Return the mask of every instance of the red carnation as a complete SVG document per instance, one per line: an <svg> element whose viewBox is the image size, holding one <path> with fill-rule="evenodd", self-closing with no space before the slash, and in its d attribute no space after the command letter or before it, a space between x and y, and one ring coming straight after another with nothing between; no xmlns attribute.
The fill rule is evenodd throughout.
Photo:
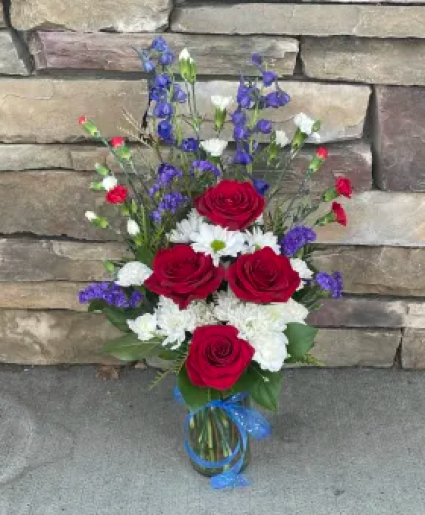
<svg viewBox="0 0 425 515"><path fill-rule="evenodd" d="M337 203L338 202L333 202L332 205L332 211L334 215L334 221L344 226L348 225L347 224L347 219L345 211L341 204Z"/></svg>
<svg viewBox="0 0 425 515"><path fill-rule="evenodd" d="M323 147L319 147L316 151L316 155L321 159L325 160L328 156L328 152L329 153L327 149Z"/></svg>
<svg viewBox="0 0 425 515"><path fill-rule="evenodd" d="M277 255L270 247L266 247L251 254L240 255L235 262L227 269L227 279L232 290L237 297L242 300L256 303L287 302L300 285L300 279L299 275L292 267L288 258L282 255Z"/></svg>
<svg viewBox="0 0 425 515"><path fill-rule="evenodd" d="M149 290L172 299L182 309L186 308L193 299L205 299L208 295L217 290L224 278L224 267L214 267L211 256L196 252L188 245L177 245L171 248L159 250L156 255L153 264L153 273L144 283Z"/></svg>
<svg viewBox="0 0 425 515"><path fill-rule="evenodd" d="M123 137L117 136L118 137L113 137L110 141L111 146L114 148L116 148L121 147L125 145L125 140Z"/></svg>
<svg viewBox="0 0 425 515"><path fill-rule="evenodd" d="M78 121L79 124L82 125L87 122L87 118L85 116L81 116Z"/></svg>
<svg viewBox="0 0 425 515"><path fill-rule="evenodd" d="M238 330L230 325L209 325L199 327L194 331L192 341L189 347L189 354L186 363L186 369L190 380L196 387L209 387L222 391L230 389L240 377L251 361L255 351L247 341L238 337Z"/></svg>
<svg viewBox="0 0 425 515"><path fill-rule="evenodd" d="M265 204L265 200L255 189L250 182L240 182L229 180L222 180L215 187L210 187L202 194L194 199L195 207L200 214L207 217L215 224L231 230L242 230L254 222L263 212Z"/></svg>
<svg viewBox="0 0 425 515"><path fill-rule="evenodd" d="M348 178L342 177L340 177L336 179L335 185L335 189L338 194L344 196L348 198L351 198L352 188L351 182Z"/></svg>
<svg viewBox="0 0 425 515"><path fill-rule="evenodd" d="M124 203L128 195L128 192L127 188L121 185L118 185L106 193L106 200L108 203L115 204L120 204Z"/></svg>

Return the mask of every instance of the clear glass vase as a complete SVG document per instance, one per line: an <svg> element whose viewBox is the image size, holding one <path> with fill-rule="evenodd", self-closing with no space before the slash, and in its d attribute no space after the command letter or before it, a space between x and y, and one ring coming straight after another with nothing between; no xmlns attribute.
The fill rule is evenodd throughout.
<svg viewBox="0 0 425 515"><path fill-rule="evenodd" d="M188 429L188 442L192 450L199 458L212 464L223 461L231 456L240 442L240 449L233 459L227 464L216 468L211 468L198 463L190 458L193 468L199 473L210 478L229 469L238 462L241 457L243 447L240 434L236 424L232 421L227 412L221 408L213 407L209 407L200 411L193 416ZM245 470L249 463L250 459L250 444L248 435L248 440L244 455L241 471ZM245 407L250 407L250 400L248 395L239 404Z"/></svg>

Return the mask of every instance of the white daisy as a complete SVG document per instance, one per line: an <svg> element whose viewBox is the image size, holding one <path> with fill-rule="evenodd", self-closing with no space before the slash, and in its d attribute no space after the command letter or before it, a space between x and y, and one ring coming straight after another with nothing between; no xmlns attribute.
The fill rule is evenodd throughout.
<svg viewBox="0 0 425 515"><path fill-rule="evenodd" d="M155 311L160 334L166 337L163 343L164 347L166 345L172 344L171 350L179 348L186 338L186 332L193 332L197 325L196 311L190 306L186 309L180 310L178 305L172 300L160 295L158 305Z"/></svg>
<svg viewBox="0 0 425 515"><path fill-rule="evenodd" d="M313 127L315 123L315 120L303 113L300 113L295 116L293 120L295 124L300 130L303 133L309 136L311 135L313 131Z"/></svg>
<svg viewBox="0 0 425 515"><path fill-rule="evenodd" d="M143 285L145 281L152 273L152 271L149 267L142 263L137 261L133 261L125 264L119 271L115 283L122 287L139 286Z"/></svg>
<svg viewBox="0 0 425 515"><path fill-rule="evenodd" d="M134 236L138 235L140 233L140 229L139 226L136 221L129 219L127 222L127 231L129 235Z"/></svg>
<svg viewBox="0 0 425 515"><path fill-rule="evenodd" d="M203 221L203 217L195 210L197 209L192 209L186 219L182 220L176 224L176 228L172 230L169 237L171 242L176 243L188 243L191 241L190 236L193 232L198 232L201 225Z"/></svg>
<svg viewBox="0 0 425 515"><path fill-rule="evenodd" d="M214 95L212 96L211 97L211 101L214 106L218 109L222 111L226 110L232 103L234 98L230 97L226 97L218 95Z"/></svg>
<svg viewBox="0 0 425 515"><path fill-rule="evenodd" d="M269 231L264 233L259 227L254 227L249 231L244 232L247 243L247 246L245 250L246 253L251 253L261 249L265 247L270 247L276 254L280 254L280 248L277 237L273 233Z"/></svg>
<svg viewBox="0 0 425 515"><path fill-rule="evenodd" d="M261 333L249 342L255 350L253 360L257 362L263 370L267 370L273 372L278 372L282 368L287 355L287 345L288 341L286 337L283 333L275 332L269 333Z"/></svg>
<svg viewBox="0 0 425 515"><path fill-rule="evenodd" d="M212 138L214 139L205 140L200 143L200 146L209 154L214 157L220 157L224 151L228 144L228 142L217 138Z"/></svg>
<svg viewBox="0 0 425 515"><path fill-rule="evenodd" d="M157 330L157 322L156 315L147 313L138 317L134 320L126 320L129 327L138 337L142 341L151 339L158 335Z"/></svg>
<svg viewBox="0 0 425 515"><path fill-rule="evenodd" d="M278 146L283 147L290 143L290 139L287 136L285 132L286 131L278 130L276 132L275 141Z"/></svg>
<svg viewBox="0 0 425 515"><path fill-rule="evenodd" d="M313 271L310 270L307 265L302 259L296 258L291 258L290 261L292 267L299 275L302 280L300 286L296 289L298 290L302 288L305 284L305 281L308 280L312 279L313 275L314 275Z"/></svg>
<svg viewBox="0 0 425 515"><path fill-rule="evenodd" d="M107 191L109 191L111 190L117 186L118 182L116 178L112 176L107 176L102 180L102 184L103 188Z"/></svg>
<svg viewBox="0 0 425 515"><path fill-rule="evenodd" d="M218 266L221 257L231 256L236 257L238 253L244 249L245 243L245 237L240 231L228 231L227 229L217 226L202 223L198 232L194 232L189 236L193 243L191 245L196 252L201 252L212 257L214 265Z"/></svg>

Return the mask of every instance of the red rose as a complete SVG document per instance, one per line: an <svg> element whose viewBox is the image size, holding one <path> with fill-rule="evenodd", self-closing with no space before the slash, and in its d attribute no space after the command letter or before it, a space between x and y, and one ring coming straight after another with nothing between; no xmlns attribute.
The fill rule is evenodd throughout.
<svg viewBox="0 0 425 515"><path fill-rule="evenodd" d="M246 254L238 257L235 263L230 266L227 272L227 279L231 288L237 297L243 300L257 303L284 302L288 301L300 284L300 279L299 275L292 267L288 258L281 255L277 255L270 247L266 247L251 254Z"/></svg>
<svg viewBox="0 0 425 515"><path fill-rule="evenodd" d="M82 125L87 122L87 118L85 116L81 116L78 121L79 124Z"/></svg>
<svg viewBox="0 0 425 515"><path fill-rule="evenodd" d="M352 189L351 182L350 180L344 177L340 177L336 179L335 184L335 189L338 194L344 196L348 198L351 198Z"/></svg>
<svg viewBox="0 0 425 515"><path fill-rule="evenodd" d="M117 136L118 137L113 137L110 141L111 146L114 148L120 147L124 145L125 144L125 140L123 137Z"/></svg>
<svg viewBox="0 0 425 515"><path fill-rule="evenodd" d="M347 219L345 211L341 204L337 203L338 202L333 202L332 205L332 211L334 215L334 221L335 221L344 226L348 225L347 224Z"/></svg>
<svg viewBox="0 0 425 515"><path fill-rule="evenodd" d="M118 185L106 193L106 197L105 197L107 202L113 204L122 204L126 200L128 193L128 192L127 188L121 185Z"/></svg>
<svg viewBox="0 0 425 515"><path fill-rule="evenodd" d="M324 160L325 159L328 157L328 151L327 149L323 147L319 147L316 151L316 154L319 158Z"/></svg>
<svg viewBox="0 0 425 515"><path fill-rule="evenodd" d="M212 388L223 391L231 388L240 377L251 361L255 351L246 340L238 338L238 330L230 325L206 325L198 328L194 331L192 341L189 347L189 354L186 363L186 369L190 380L195 386Z"/></svg>
<svg viewBox="0 0 425 515"><path fill-rule="evenodd" d="M182 309L186 308L193 299L204 299L211 293L217 290L224 278L224 270L223 266L215 267L211 257L204 254L195 252L189 245L177 245L171 248L158 251L153 262L153 273L144 283L149 290L172 299Z"/></svg>
<svg viewBox="0 0 425 515"><path fill-rule="evenodd" d="M241 230L245 228L255 221L263 212L265 204L265 200L254 188L250 182L240 182L229 180L223 180L214 187L209 188L194 200L195 206L198 212L202 215L207 217L214 223L230 230Z"/></svg>

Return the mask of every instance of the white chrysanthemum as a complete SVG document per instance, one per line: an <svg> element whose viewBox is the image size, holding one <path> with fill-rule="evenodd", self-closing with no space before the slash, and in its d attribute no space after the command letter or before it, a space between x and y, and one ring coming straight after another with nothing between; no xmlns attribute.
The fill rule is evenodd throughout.
<svg viewBox="0 0 425 515"><path fill-rule="evenodd" d="M267 311L270 315L284 324L295 323L305 323L305 320L309 313L308 309L301 304L291 298L286 302L272 303L264 306L265 311Z"/></svg>
<svg viewBox="0 0 425 515"><path fill-rule="evenodd" d="M288 341L284 333L272 332L270 333L266 333L260 334L250 341L249 342L255 350L253 360L257 362L263 370L267 370L273 372L278 372L282 367L287 356L287 348L286 348Z"/></svg>
<svg viewBox="0 0 425 515"><path fill-rule="evenodd" d="M203 217L198 213L196 209L192 209L187 218L187 219L182 220L176 224L176 228L171 231L170 236L170 241L174 243L188 243L191 241L190 236L193 232L198 232L201 225L203 221Z"/></svg>
<svg viewBox="0 0 425 515"><path fill-rule="evenodd" d="M228 315L229 323L235 326L239 331L240 337L249 341L260 338L262 334L276 332L283 332L286 328L286 323L274 314L265 309L267 305L262 305L251 303L239 303Z"/></svg>
<svg viewBox="0 0 425 515"><path fill-rule="evenodd" d="M193 332L197 325L196 311L189 306L188 309L180 310L178 305L172 300L160 295L158 305L155 311L160 334L166 337L162 344L165 345L172 344L171 349L177 349L184 341L186 337L186 331Z"/></svg>
<svg viewBox="0 0 425 515"><path fill-rule="evenodd" d="M232 316L232 313L237 309L241 302L234 294L232 290L229 287L227 291L221 291L214 294L215 304L213 311L215 317L219 320L223 322L228 322Z"/></svg>
<svg viewBox="0 0 425 515"><path fill-rule="evenodd" d="M311 280L314 274L313 271L310 270L307 265L302 259L296 258L291 258L290 261L292 267L299 275L302 280L300 285L297 289L297 290L301 289L304 285L306 280Z"/></svg>
<svg viewBox="0 0 425 515"><path fill-rule="evenodd" d="M137 335L140 340L149 340L153 338L158 335L157 328L157 319L155 314L146 313L133 320L127 320L127 323L130 329Z"/></svg>
<svg viewBox="0 0 425 515"><path fill-rule="evenodd" d="M205 140L200 143L200 146L209 154L214 157L220 157L224 151L228 144L228 142L217 138L212 138L214 139Z"/></svg>
<svg viewBox="0 0 425 515"><path fill-rule="evenodd" d="M300 113L295 116L293 120L295 124L300 130L303 133L309 136L311 135L313 131L313 127L315 123L315 120L303 113Z"/></svg>
<svg viewBox="0 0 425 515"><path fill-rule="evenodd" d="M196 252L201 252L212 257L214 265L219 266L220 258L228 256L236 257L238 253L244 249L245 243L245 237L240 231L229 231L226 229L218 226L202 223L199 228L199 232L194 232L189 236L193 243L191 245Z"/></svg>
<svg viewBox="0 0 425 515"><path fill-rule="evenodd" d="M222 111L226 110L232 103L234 98L230 97L226 97L218 95L214 95L212 96L211 97L211 101L213 105L217 108Z"/></svg>
<svg viewBox="0 0 425 515"><path fill-rule="evenodd" d="M129 219L127 222L127 231L129 235L134 236L138 235L140 233L140 229L139 226L136 221Z"/></svg>
<svg viewBox="0 0 425 515"><path fill-rule="evenodd" d="M180 52L179 57L179 61L186 60L190 60L188 61L193 62L193 60L187 48L185 48Z"/></svg>
<svg viewBox="0 0 425 515"><path fill-rule="evenodd" d="M214 310L214 304L209 304L204 301L195 301L190 304L188 308L194 313L196 321L196 327L207 325L217 324L217 320L214 315L213 308Z"/></svg>
<svg viewBox="0 0 425 515"><path fill-rule="evenodd" d="M87 211L85 212L85 216L89 221L93 221L97 219L98 217L96 213L92 211Z"/></svg>
<svg viewBox="0 0 425 515"><path fill-rule="evenodd" d="M244 233L247 241L247 246L244 252L251 253L261 249L265 247L270 247L276 254L280 254L280 248L277 237L273 233L269 231L264 233L260 228L255 227L250 230Z"/></svg>
<svg viewBox="0 0 425 515"><path fill-rule="evenodd" d="M102 180L102 184L103 188L107 191L109 191L111 190L117 186L118 182L116 178L112 176L107 176Z"/></svg>
<svg viewBox="0 0 425 515"><path fill-rule="evenodd" d="M135 286L139 286L143 285L145 281L152 273L152 271L149 267L142 263L137 261L133 261L125 264L119 271L115 283L123 287Z"/></svg>
<svg viewBox="0 0 425 515"><path fill-rule="evenodd" d="M278 130L277 129L275 140L276 144L282 147L283 147L290 143L290 139L287 136L285 132L286 131Z"/></svg>

